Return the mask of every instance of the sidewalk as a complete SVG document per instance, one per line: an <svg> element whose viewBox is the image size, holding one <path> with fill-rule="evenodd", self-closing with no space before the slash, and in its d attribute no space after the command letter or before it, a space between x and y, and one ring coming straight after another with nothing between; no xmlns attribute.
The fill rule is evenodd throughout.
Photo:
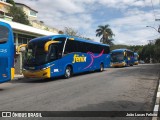
<svg viewBox="0 0 160 120"><path fill-rule="evenodd" d="M24 77L22 76L24 75L19 74L15 74L13 81L14 80L18 80Z"/></svg>

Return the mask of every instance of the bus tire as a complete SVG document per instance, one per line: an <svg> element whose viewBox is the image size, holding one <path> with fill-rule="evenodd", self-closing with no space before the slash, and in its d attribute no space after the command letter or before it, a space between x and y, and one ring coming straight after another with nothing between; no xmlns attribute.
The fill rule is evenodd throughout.
<svg viewBox="0 0 160 120"><path fill-rule="evenodd" d="M65 70L64 78L67 79L71 77L72 72L72 68L69 66L67 66Z"/></svg>
<svg viewBox="0 0 160 120"><path fill-rule="evenodd" d="M133 64L130 64L130 66L133 66Z"/></svg>
<svg viewBox="0 0 160 120"><path fill-rule="evenodd" d="M104 64L102 63L101 62L99 72L103 72L104 70Z"/></svg>

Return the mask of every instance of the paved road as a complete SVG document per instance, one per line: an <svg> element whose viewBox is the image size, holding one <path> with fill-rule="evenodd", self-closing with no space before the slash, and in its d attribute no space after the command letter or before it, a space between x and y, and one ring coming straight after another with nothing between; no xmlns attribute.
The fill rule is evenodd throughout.
<svg viewBox="0 0 160 120"><path fill-rule="evenodd" d="M69 79L63 79L59 78L54 80L31 80L25 79L14 81L8 83L0 84L0 111L70 111L70 110L74 111L78 111L82 110L87 111L152 111L154 105L157 85L158 83L158 73L160 70L160 64L150 64L148 65L140 65L131 67L119 68L111 68L107 69L103 72L97 72L80 75L77 75ZM121 119L126 119L124 118L118 118ZM118 119L117 117L113 119ZM107 118L101 118L106 119Z"/></svg>

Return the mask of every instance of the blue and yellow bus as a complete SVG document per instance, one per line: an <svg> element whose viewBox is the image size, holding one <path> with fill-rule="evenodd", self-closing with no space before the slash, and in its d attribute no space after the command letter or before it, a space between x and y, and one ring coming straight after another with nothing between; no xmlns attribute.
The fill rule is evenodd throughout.
<svg viewBox="0 0 160 120"><path fill-rule="evenodd" d="M114 49L116 50L112 50L111 53L111 66L114 67L120 67L129 66L133 66L134 64L134 52L130 50L126 49Z"/></svg>
<svg viewBox="0 0 160 120"><path fill-rule="evenodd" d="M14 59L15 49L14 45L13 34L11 26L8 24L0 21L0 83L6 82L14 78Z"/></svg>
<svg viewBox="0 0 160 120"><path fill-rule="evenodd" d="M138 65L138 60L139 56L137 52L134 52L134 65Z"/></svg>
<svg viewBox="0 0 160 120"><path fill-rule="evenodd" d="M91 41L92 40L87 40L75 37L73 37L65 35L55 35L53 36L47 36L33 39L27 44L26 51L25 59L23 65L23 73L24 77L33 78L49 78L59 76L63 76L67 78L71 77L71 75L78 73L97 70L102 71L104 70L104 68L110 67L110 49L109 45L107 45Z"/></svg>

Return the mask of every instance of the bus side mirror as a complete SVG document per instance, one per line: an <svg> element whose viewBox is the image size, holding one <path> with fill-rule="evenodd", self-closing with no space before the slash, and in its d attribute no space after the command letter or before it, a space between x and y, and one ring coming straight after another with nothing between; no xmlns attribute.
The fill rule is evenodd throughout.
<svg viewBox="0 0 160 120"><path fill-rule="evenodd" d="M44 47L44 51L47 52L49 51L49 46L54 43L59 43L59 41L49 41L45 43Z"/></svg>

